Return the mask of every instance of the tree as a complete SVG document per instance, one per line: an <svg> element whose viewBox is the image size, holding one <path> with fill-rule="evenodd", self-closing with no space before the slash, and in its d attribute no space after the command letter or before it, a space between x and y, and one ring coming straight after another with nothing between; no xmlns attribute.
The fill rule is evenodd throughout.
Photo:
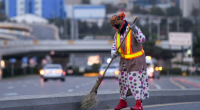
<svg viewBox="0 0 200 110"><path fill-rule="evenodd" d="M189 32L191 28L193 25L192 21L191 20L186 18L182 18L181 20L180 18L180 23L181 31L185 32Z"/></svg>
<svg viewBox="0 0 200 110"><path fill-rule="evenodd" d="M199 44L200 40L200 35L195 41L194 39L193 50L193 56L195 60L195 63L200 63L200 42Z"/></svg>
<svg viewBox="0 0 200 110"><path fill-rule="evenodd" d="M116 13L119 8L112 6L114 5L109 4L105 4L106 8L106 14L112 13Z"/></svg>
<svg viewBox="0 0 200 110"><path fill-rule="evenodd" d="M144 14L148 14L148 11L147 11L143 9L141 9L140 5L138 5L134 6L134 7L131 11L131 13L134 13L132 14L137 13Z"/></svg>
<svg viewBox="0 0 200 110"><path fill-rule="evenodd" d="M145 41L145 43L143 45L145 51L145 55L148 55L153 57L157 59L161 59L159 58L166 59L173 58L172 52L171 51L167 49L163 49L159 47L155 46L155 42L153 41Z"/></svg>
<svg viewBox="0 0 200 110"><path fill-rule="evenodd" d="M196 8L193 8L192 12L192 16L196 17L200 16L200 9Z"/></svg>
<svg viewBox="0 0 200 110"><path fill-rule="evenodd" d="M154 6L151 8L151 14L154 15L160 16L164 16L165 14L161 8Z"/></svg>
<svg viewBox="0 0 200 110"><path fill-rule="evenodd" d="M2 13L2 11L0 11L0 21L3 21L7 19L7 17L5 13ZM6 9L5 8L4 3L1 1L0 4L0 10Z"/></svg>
<svg viewBox="0 0 200 110"><path fill-rule="evenodd" d="M166 13L167 16L181 16L181 14L182 16L181 11L179 7L169 7L171 8L167 8Z"/></svg>

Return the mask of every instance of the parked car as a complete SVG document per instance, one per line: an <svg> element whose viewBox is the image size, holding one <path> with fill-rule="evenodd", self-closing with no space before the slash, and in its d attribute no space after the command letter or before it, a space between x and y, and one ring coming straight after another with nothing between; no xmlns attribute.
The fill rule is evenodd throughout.
<svg viewBox="0 0 200 110"><path fill-rule="evenodd" d="M42 70L40 70L40 74L43 79L45 82L49 79L60 79L61 81L65 81L65 76L66 72L64 71L63 70L61 65L59 64L47 64L47 66L46 64Z"/></svg>
<svg viewBox="0 0 200 110"><path fill-rule="evenodd" d="M114 63L110 65L106 72L104 77L107 77L118 78L119 72L119 64L118 63ZM108 64L102 64L99 70L99 75L102 76Z"/></svg>

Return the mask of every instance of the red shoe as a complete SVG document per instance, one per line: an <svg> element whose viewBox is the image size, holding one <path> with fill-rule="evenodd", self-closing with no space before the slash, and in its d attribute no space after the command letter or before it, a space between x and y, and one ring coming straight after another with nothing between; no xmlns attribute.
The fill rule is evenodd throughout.
<svg viewBox="0 0 200 110"><path fill-rule="evenodd" d="M127 107L127 102L124 100L120 99L120 101L118 105L113 109L115 110L120 110Z"/></svg>
<svg viewBox="0 0 200 110"><path fill-rule="evenodd" d="M138 100L137 99L136 104L135 106L130 108L132 110L143 110L142 104L140 100Z"/></svg>

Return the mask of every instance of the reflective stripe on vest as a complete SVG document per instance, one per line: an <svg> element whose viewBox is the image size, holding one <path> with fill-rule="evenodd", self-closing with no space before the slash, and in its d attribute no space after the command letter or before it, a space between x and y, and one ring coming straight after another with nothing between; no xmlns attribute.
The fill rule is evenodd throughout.
<svg viewBox="0 0 200 110"><path fill-rule="evenodd" d="M123 51L121 47L120 48L118 51L120 53L121 57L126 59L133 60L131 59L136 58L142 56L144 53L143 47L141 48L143 49L134 53L132 52L131 41L132 30L130 30L125 40L125 54ZM120 33L118 33L116 37L117 37L116 40L116 48L118 49L121 43Z"/></svg>

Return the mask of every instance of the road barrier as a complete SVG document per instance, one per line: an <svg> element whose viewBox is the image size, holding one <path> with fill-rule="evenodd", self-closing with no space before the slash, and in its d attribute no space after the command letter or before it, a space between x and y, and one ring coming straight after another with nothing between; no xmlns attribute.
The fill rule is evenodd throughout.
<svg viewBox="0 0 200 110"><path fill-rule="evenodd" d="M10 97L0 98L0 110L81 110L80 105L81 107L81 102L84 96L90 92L83 92L81 93L69 93L57 94L51 95L53 94L47 95L41 95L21 96L16 96ZM150 98L143 101L143 105L162 104L170 103L191 102L200 101L200 89L182 90L178 89L180 90L150 90ZM119 102L119 95L118 91L98 91L98 100L100 101L99 105L95 108L91 109L94 110L101 110L105 109L114 108ZM127 100L128 102L128 106L134 106L135 102L135 100L133 96L129 96Z"/></svg>

